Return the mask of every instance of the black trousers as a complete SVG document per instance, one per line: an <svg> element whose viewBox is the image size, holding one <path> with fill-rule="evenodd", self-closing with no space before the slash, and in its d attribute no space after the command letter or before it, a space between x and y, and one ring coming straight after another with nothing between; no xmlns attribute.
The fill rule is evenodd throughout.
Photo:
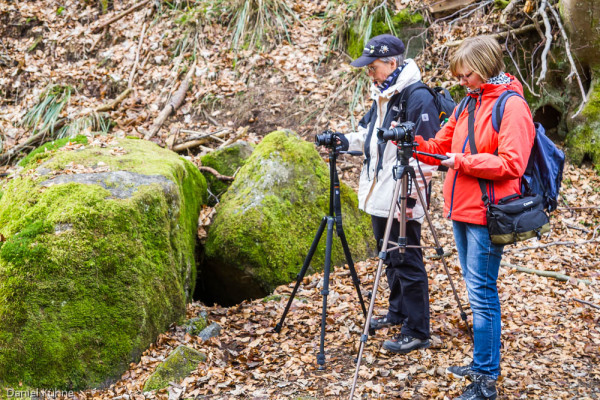
<svg viewBox="0 0 600 400"><path fill-rule="evenodd" d="M427 339L430 335L428 280L422 257L422 248L407 248L403 255L397 250L388 253L384 262L387 266L386 273L390 289L388 319L394 322L403 323L401 333L420 339ZM407 245L420 245L421 231L421 224L415 221L406 221L406 233ZM371 216L374 235L380 251L384 235L387 218ZM397 242L401 224L394 218L390 234L390 241ZM388 244L388 248L394 246Z"/></svg>

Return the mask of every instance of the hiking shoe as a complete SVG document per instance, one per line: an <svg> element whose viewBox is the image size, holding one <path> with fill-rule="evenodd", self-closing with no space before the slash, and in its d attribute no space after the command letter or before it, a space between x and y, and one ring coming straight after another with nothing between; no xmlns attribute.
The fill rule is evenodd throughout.
<svg viewBox="0 0 600 400"><path fill-rule="evenodd" d="M454 398L454 400L495 400L497 397L496 382L497 381L488 376L473 372L469 375L473 381L459 397Z"/></svg>
<svg viewBox="0 0 600 400"><path fill-rule="evenodd" d="M472 362L467 365L461 366L451 366L446 369L446 374L450 376L455 379L459 379L461 380L465 378L465 377L469 377L472 372L473 362Z"/></svg>
<svg viewBox="0 0 600 400"><path fill-rule="evenodd" d="M371 318L370 323L370 325L369 325L371 329L376 330L383 328L392 326L399 325L402 323L400 322L393 322L386 317Z"/></svg>
<svg viewBox="0 0 600 400"><path fill-rule="evenodd" d="M397 353L405 354L417 349L425 348L429 347L430 343L428 339L419 339L403 334L396 335L390 340L386 340L383 344L383 348L389 351Z"/></svg>

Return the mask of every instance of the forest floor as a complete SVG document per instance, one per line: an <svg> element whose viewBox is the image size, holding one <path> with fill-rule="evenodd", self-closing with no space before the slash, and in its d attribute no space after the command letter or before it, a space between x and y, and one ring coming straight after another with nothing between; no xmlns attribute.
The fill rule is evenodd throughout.
<svg viewBox="0 0 600 400"><path fill-rule="evenodd" d="M322 20L328 1L291 1L303 24L292 31L292 39L267 51L230 50L229 35L220 24L195 25L186 10L137 11L97 33L90 29L131 6L133 1L114 1L116 10L100 17L91 2L75 1L12 1L0 0L0 132L3 153L29 140L32 130L22 124L23 117L37 102L48 84L72 85L76 90L62 114L72 122L132 89L114 109L101 114L110 121L109 135L144 137L193 62L197 68L183 104L151 140L170 149L199 135L224 131L223 141L245 140L256 143L270 131L280 128L292 129L307 139L327 128L347 133L369 104L365 98L349 109L357 73L348 65L349 57L329 50ZM273 333L294 284L278 287L274 296L227 307L194 303L188 306L188 318L206 310L209 320L222 325L221 335L206 342L185 333L183 326L172 326L109 388L75 393L79 399L293 399L307 396L318 399L347 398L352 383L359 340L365 321L347 268L336 267L330 278L325 342L326 362L323 372L317 369L322 301L322 273L305 277L280 333ZM561 205L553 215L551 236L507 247L498 282L503 313L502 375L499 382L500 399L600 399L600 259L598 251L600 222L600 179L594 169L566 164ZM472 347L440 261L427 259L430 292L432 347L402 356L381 349L381 343L397 330L383 330L367 340L356 392L362 398L449 399L460 393L466 384L448 379L444 372L446 366L469 363ZM474 30L486 33L491 15L479 12L456 24L434 28L437 40L416 61L424 67L425 80L433 84L455 85L447 71L447 41L459 39ZM205 353L209 358L189 377L158 392L143 393L143 384L159 363L181 343ZM448 257L450 271L464 306L468 304L452 238L450 222L441 217L442 199L433 195L431 212L433 223ZM379 260L373 259L355 263L364 294L371 289ZM360 159L344 156L340 158L341 179L356 188ZM181 153L194 160L224 144L215 140ZM387 287L384 279L376 298L376 315L386 311ZM522 267L566 275L566 281L517 271ZM15 159L0 168L8 177L17 170ZM92 125L79 133L91 136L100 134ZM429 227L424 224L424 243L431 243ZM437 176L434 193L441 193L441 176ZM403 5L423 6L418 1L398 1Z"/></svg>
<svg viewBox="0 0 600 400"><path fill-rule="evenodd" d="M323 298L321 294L323 274L306 276L295 297L280 334L272 330L280 320L294 285L279 286L273 296L226 308L195 303L188 306L188 317L192 318L206 311L210 322L216 322L223 327L220 336L205 342L186 333L184 326L175 326L145 352L140 362L132 365L119 381L107 389L77 393L81 399L170 399L174 398L239 399L295 399L299 398L332 399L348 398L355 371L355 360L365 320L347 267L336 267L330 277L325 342L326 363L323 371L319 370L316 357L319 350ZM598 206L600 179L594 170L569 166L565 173L564 203L552 216L551 236L506 247L498 283L502 312L502 374L499 380L499 399L600 399L600 272L599 244L600 212ZM472 352L471 342L459 315L459 311L441 262L429 259L434 251L425 251L430 293L432 347L405 355L394 354L381 348L382 342L398 332L396 328L380 330L366 342L355 394L365 399L450 399L461 393L467 383L452 380L445 373L446 366L470 363ZM157 392L143 393L142 388L147 378L170 352L183 343L208 355L208 360L182 382ZM444 250L451 253L447 258L450 272L462 303L469 315L468 303L448 220L441 218L442 201L434 195L431 212L434 226ZM377 258L355 263L364 296L372 289L378 263ZM384 277L375 301L375 315L386 313L388 290ZM517 266L566 275L565 281L518 271ZM432 245L431 229L424 223L422 243ZM442 185L438 176L433 193L439 193Z"/></svg>

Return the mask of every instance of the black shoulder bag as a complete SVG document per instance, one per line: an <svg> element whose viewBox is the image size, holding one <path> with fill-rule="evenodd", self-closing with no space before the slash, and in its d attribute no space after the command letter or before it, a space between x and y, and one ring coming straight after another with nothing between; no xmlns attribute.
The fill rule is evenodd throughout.
<svg viewBox="0 0 600 400"><path fill-rule="evenodd" d="M487 184L483 179L478 178L484 204L487 209L486 215L487 226L492 243L500 245L510 244L535 237L540 238L542 234L550 230L549 216L544 209L544 199L539 194L514 194L500 199L498 204L492 204L486 192ZM478 153L475 142L474 126L475 122L475 98L469 101L468 112L468 139L472 155Z"/></svg>

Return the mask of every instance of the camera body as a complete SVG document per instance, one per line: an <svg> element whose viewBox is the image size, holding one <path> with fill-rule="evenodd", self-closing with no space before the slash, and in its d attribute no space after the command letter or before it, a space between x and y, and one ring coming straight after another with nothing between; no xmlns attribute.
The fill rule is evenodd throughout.
<svg viewBox="0 0 600 400"><path fill-rule="evenodd" d="M390 140L398 142L412 143L415 139L414 132L415 123L408 121L399 124L391 129L379 128L377 130L377 135L379 142L388 141Z"/></svg>
<svg viewBox="0 0 600 400"><path fill-rule="evenodd" d="M340 134L336 132L329 130L327 130L322 133L315 136L315 143L319 146L336 147L337 143L337 138L338 138Z"/></svg>

